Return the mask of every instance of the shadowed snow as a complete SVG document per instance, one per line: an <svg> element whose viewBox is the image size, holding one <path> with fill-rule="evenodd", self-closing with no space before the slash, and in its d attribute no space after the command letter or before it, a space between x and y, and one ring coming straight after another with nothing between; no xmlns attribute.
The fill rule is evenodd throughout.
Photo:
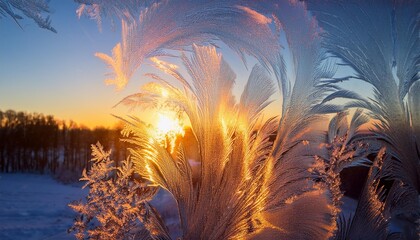
<svg viewBox="0 0 420 240"><path fill-rule="evenodd" d="M67 229L72 225L75 214L67 205L71 201L80 199L87 195L87 190L82 190L80 186L63 185L53 180L50 176L29 174L0 174L0 239L4 240L13 239L74 239L73 235L67 233Z"/></svg>

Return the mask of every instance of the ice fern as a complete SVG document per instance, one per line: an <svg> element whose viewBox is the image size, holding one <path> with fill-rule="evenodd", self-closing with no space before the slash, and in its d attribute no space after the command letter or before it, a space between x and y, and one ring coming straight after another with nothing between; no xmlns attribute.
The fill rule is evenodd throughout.
<svg viewBox="0 0 420 240"><path fill-rule="evenodd" d="M385 189L383 185L381 185L380 179L382 178L381 173L383 161L390 157L386 153L386 149L382 148L370 168L365 185L359 198L356 210L347 219L344 215L340 215L338 232L335 239L387 239L393 235L388 233L388 222L390 217L389 208L386 209L387 205L385 202ZM366 231L365 229L370 229L370 231Z"/></svg>
<svg viewBox="0 0 420 240"><path fill-rule="evenodd" d="M136 172L172 193L178 204L183 238L188 239L232 239L243 238L249 234L258 233L260 229L268 224L260 217L268 195L266 184L270 162L266 161L271 147L269 137L275 130L275 121L271 119L262 125L257 125L260 112L268 103L268 99L275 89L264 68L258 65L254 66L243 94L239 103L235 103L232 93L235 74L214 47L201 47L194 45L192 57L182 56L185 67L191 78L191 82L164 64L158 66L161 70L170 74L184 86L180 90L158 76L153 76L157 81L154 88L148 87L141 93L145 100L164 101L169 105L182 109L187 115L191 123L191 127L199 147L198 159L194 159L200 163L200 174L195 183L193 180L191 167L186 159L183 146L178 146L177 153L174 157L153 138L153 131L138 119L131 119L124 130L124 134L131 137L124 140L137 145L130 152L135 163ZM167 94L167 98L160 95L162 88ZM143 99L135 95L140 105Z"/></svg>
<svg viewBox="0 0 420 240"><path fill-rule="evenodd" d="M402 218L415 223L420 217L420 206L418 197L420 190L420 159L418 153L416 138L412 133L419 120L414 118L418 113L418 109L413 108L414 95L418 95L418 87L412 86L419 79L420 41L418 33L420 28L419 19L420 5L418 1L384 1L371 0L363 2L357 1L332 3L328 1L318 1L310 4L310 8L325 31L325 47L332 53L354 69L355 73L353 77L370 83L374 90L374 98L369 101L357 99L349 103L346 107L363 107L371 111L372 117L378 120L374 131L378 139L383 141L387 146L387 150L390 156L383 163L383 176L394 181L395 186L405 186L396 188L405 191L398 194L390 195L395 203L391 210L392 218L396 221ZM404 237L412 238L417 234L406 232ZM407 94L411 102L410 106L406 100Z"/></svg>
<svg viewBox="0 0 420 240"><path fill-rule="evenodd" d="M104 0L91 0L87 1L81 0L74 0L75 2L80 3L79 7L76 12L79 18L84 15L96 21L98 25L99 29L102 29L102 24L103 18L110 18L112 26L115 26L115 19L119 20L123 19L128 22L133 22L136 16L138 16L141 10L145 8L154 1L140 0L128 0L122 1Z"/></svg>
<svg viewBox="0 0 420 240"><path fill-rule="evenodd" d="M157 212L149 202L157 192L157 188L148 186L141 178L135 176L134 172L133 163L128 159L122 162L121 167L115 167L113 162L110 158L110 152L105 152L101 144L97 143L96 145L92 145L92 167L87 173L85 169L80 180L86 182L84 187L89 187L89 193L85 201L72 202L69 206L79 214L76 219L74 224L70 231L74 231L77 239L134 239L149 236L153 239L168 239L169 237L165 225Z"/></svg>
<svg viewBox="0 0 420 240"><path fill-rule="evenodd" d="M16 10L22 13L27 17L35 21L39 27L49 30L56 33L56 30L51 26L51 22L48 15L46 18L42 16L42 13L50 13L50 9L48 5L48 1L40 0L0 0L0 18L9 16L21 27L19 20L23 18L22 16L18 14Z"/></svg>
<svg viewBox="0 0 420 240"><path fill-rule="evenodd" d="M102 53L95 54L101 59L112 69L112 78L106 80L106 84L114 84L119 89L123 88L134 73L147 58L159 56L170 55L167 50L182 50L187 49L193 44L216 44L216 40L221 40L233 49L245 59L244 54L249 54L260 60L264 65L272 67L277 72L281 72L279 63L281 59L278 53L280 46L274 33L270 28L267 22L255 21L255 16L250 14L245 7L234 1L201 1L166 0L164 1L157 1L142 9L138 15L130 15L133 21L122 20L122 41L113 48L112 57ZM251 37L249 34L251 28L254 33Z"/></svg>
<svg viewBox="0 0 420 240"><path fill-rule="evenodd" d="M385 201L387 196L384 184L380 181L382 177L382 167L384 159L388 159L390 154L386 154L386 149L381 147L377 142L373 133L361 129L362 126L368 122L369 118L359 109L354 112L350 123L348 123L347 116L348 112L341 112L331 119L327 135L327 143L323 149L319 152L322 155L316 156L317 164L310 170L321 176L319 184L329 190L333 199L337 229L332 239L386 239L394 234L389 231L389 205ZM341 173L345 169L353 167L363 167L370 168L361 194L357 200L357 208L352 212L341 212L343 195ZM373 154L377 155L376 159L372 160L370 159ZM364 229L370 229L368 232Z"/></svg>
<svg viewBox="0 0 420 240"><path fill-rule="evenodd" d="M110 78L105 81L121 90L147 59L166 76L154 73L146 74L155 81L144 85L140 92L123 99L121 103L133 108L150 108L160 111L162 106L187 115L198 149L194 167L189 161L185 149L189 147L178 143L173 154L155 138L156 132L138 117L127 118L123 139L131 144L130 152L135 172L147 180L148 186L159 186L171 192L178 205L182 239L377 239L414 238L418 236L420 210L419 197L419 120L419 3L415 1L370 0L366 1L249 1L243 0L223 1L189 0L137 1L77 1L82 4L78 14L85 13L100 22L102 17L122 19L122 41L113 48L111 56L103 53L95 54L111 68ZM348 214L341 212L343 196L341 172L354 166L367 168L367 175L355 211ZM244 90L237 102L232 93L236 75L216 48L221 41L240 56L245 64L248 57L256 58L258 64L253 66ZM272 102L270 97L275 91L275 81L281 94L282 105L281 116L267 119L261 118L261 112ZM342 87L341 81L363 80L373 86L373 98L366 99L359 93ZM337 77L336 71L342 68L335 62L338 58L355 73L344 77ZM162 56L175 56L181 60L183 69L163 60ZM291 61L285 66L283 48L289 52ZM411 227L407 230L394 228L401 222ZM280 45L282 33L287 41L284 47ZM338 99L346 99L346 103L336 104ZM336 114L330 120L327 114ZM372 126L361 130L364 124ZM156 233L166 232L163 227Z"/></svg>

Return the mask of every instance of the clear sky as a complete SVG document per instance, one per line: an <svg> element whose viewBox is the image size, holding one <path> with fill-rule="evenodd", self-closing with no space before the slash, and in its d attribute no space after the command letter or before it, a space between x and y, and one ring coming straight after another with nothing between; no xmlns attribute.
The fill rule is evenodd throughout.
<svg viewBox="0 0 420 240"><path fill-rule="evenodd" d="M56 34L40 28L30 20L22 21L23 30L13 21L9 18L0 19L0 109L4 111L9 109L52 114L58 118L66 120L71 119L78 123L84 124L90 127L97 125L111 126L114 119L110 115L112 106L130 91L116 93L112 87L108 87L103 84L104 74L107 70L102 62L94 56L95 51L109 52L119 40L121 33L117 30L113 32L109 27L104 27L100 33L95 22L86 18L78 19L76 15L77 4L72 1L52 0L50 6L53 11L51 15L52 25L59 32Z"/></svg>
<svg viewBox="0 0 420 240"><path fill-rule="evenodd" d="M40 28L31 20L25 18L21 23L23 30L10 18L0 18L0 110L15 110L51 114L60 119L67 120L73 120L77 123L92 127L99 125L109 127L115 125L116 119L110 114L123 115L129 114L125 108L111 108L124 97L137 91L141 85L149 80L142 75L147 69L137 73L124 91L116 92L113 86L106 86L103 81L108 70L103 62L94 56L95 51L109 54L116 43L120 42L120 28L112 30L106 19L100 33L96 22L85 17L79 19L76 15L77 4L70 0L54 0L50 2L52 26L59 32L56 34ZM236 56L228 53L225 57L233 64L239 79L246 79L249 71L247 71ZM242 89L245 81L238 81L237 89Z"/></svg>

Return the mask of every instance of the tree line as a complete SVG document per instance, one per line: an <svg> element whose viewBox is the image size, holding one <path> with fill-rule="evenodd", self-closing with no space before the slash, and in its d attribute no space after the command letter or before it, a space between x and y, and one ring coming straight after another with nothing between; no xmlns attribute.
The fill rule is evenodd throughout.
<svg viewBox="0 0 420 240"><path fill-rule="evenodd" d="M11 173L19 172L30 173L51 174L64 181L71 181L76 180L80 177L81 171L85 168L89 168L89 161L91 157L91 145L99 141L107 149L112 149L112 157L118 166L120 161L126 157L127 153L124 149L123 144L120 140L120 128L111 129L100 127L92 129L79 125L72 121L65 121L57 120L54 116L37 113L17 112L13 110L0 111L0 172Z"/></svg>

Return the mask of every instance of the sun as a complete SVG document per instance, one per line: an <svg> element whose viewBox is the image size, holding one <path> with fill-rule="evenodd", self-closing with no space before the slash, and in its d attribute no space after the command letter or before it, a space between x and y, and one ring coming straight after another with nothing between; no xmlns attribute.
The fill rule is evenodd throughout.
<svg viewBox="0 0 420 240"><path fill-rule="evenodd" d="M179 122L175 119L172 119L165 115L161 114L159 114L159 117L157 125L157 130L162 133L166 134L170 132L171 131L176 131L180 126Z"/></svg>
<svg viewBox="0 0 420 240"><path fill-rule="evenodd" d="M160 142L167 148L169 148L172 154L174 149L176 140L178 136L184 136L185 133L183 125L181 120L175 113L171 112L165 112L163 113L158 113L157 122L155 126L156 134L155 138Z"/></svg>

